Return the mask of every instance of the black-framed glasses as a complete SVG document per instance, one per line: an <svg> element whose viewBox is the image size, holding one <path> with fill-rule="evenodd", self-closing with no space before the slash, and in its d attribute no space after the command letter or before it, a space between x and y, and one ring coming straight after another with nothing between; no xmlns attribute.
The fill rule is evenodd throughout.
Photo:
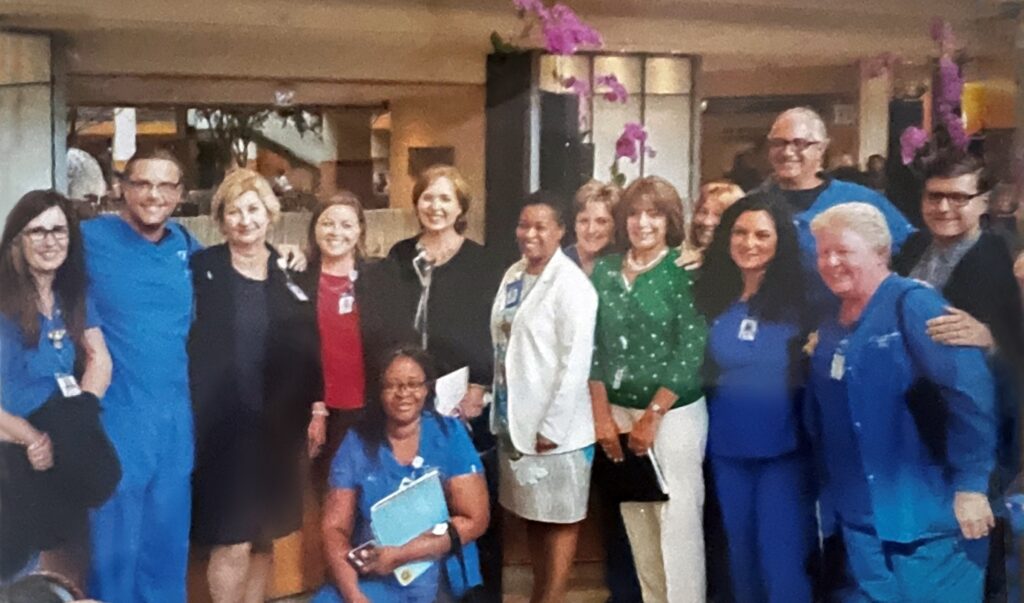
<svg viewBox="0 0 1024 603"><path fill-rule="evenodd" d="M181 182L159 182L155 183L143 180L127 180L124 185L129 189L135 192L147 193L155 189L160 196L165 197L170 197L177 193L181 187Z"/></svg>
<svg viewBox="0 0 1024 603"><path fill-rule="evenodd" d="M926 203L933 206L937 206L941 204L943 200L948 201L950 205L956 208L962 208L969 204L974 199L985 193L978 192L972 193L954 192L932 191L925 191L924 195L924 199Z"/></svg>
<svg viewBox="0 0 1024 603"><path fill-rule="evenodd" d="M382 390L387 393L396 393L403 394L409 392L419 391L420 390L428 385L428 381L412 381L403 383L385 382L382 385Z"/></svg>
<svg viewBox="0 0 1024 603"><path fill-rule="evenodd" d="M793 139L775 138L767 138L768 147L772 150L783 150L791 146L796 152L801 153L805 152L810 148L821 143L822 141L797 138Z"/></svg>
<svg viewBox="0 0 1024 603"><path fill-rule="evenodd" d="M69 239L69 230L67 226L56 226L52 228L38 227L24 230L23 234L32 244L40 244L44 242L48 236L53 238L54 242L63 243Z"/></svg>

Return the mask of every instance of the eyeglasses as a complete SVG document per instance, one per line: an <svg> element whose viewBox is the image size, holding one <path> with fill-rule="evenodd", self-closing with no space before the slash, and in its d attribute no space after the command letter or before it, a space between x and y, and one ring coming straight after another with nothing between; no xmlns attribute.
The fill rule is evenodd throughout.
<svg viewBox="0 0 1024 603"><path fill-rule="evenodd" d="M783 150L791 146L797 153L803 153L812 147L821 143L822 141L797 138L795 139L773 138L768 138L767 142L770 150Z"/></svg>
<svg viewBox="0 0 1024 603"><path fill-rule="evenodd" d="M930 205L937 206L941 204L943 200L947 200L952 207L958 208L962 208L969 204L974 199L982 195L980 192L972 193L949 192L935 191L925 191L924 198L925 202Z"/></svg>
<svg viewBox="0 0 1024 603"><path fill-rule="evenodd" d="M387 393L396 393L403 394L409 392L418 391L427 385L427 381L417 381L413 382L400 383L386 382L383 383L382 390Z"/></svg>
<svg viewBox="0 0 1024 603"><path fill-rule="evenodd" d="M181 182L164 182L154 183L143 180L129 180L124 183L128 189L138 193L147 193L155 189L160 196L165 197L170 197L177 193L181 186Z"/></svg>
<svg viewBox="0 0 1024 603"><path fill-rule="evenodd" d="M67 241L69 237L69 231L67 226L58 226L51 228L37 227L24 230L22 234L27 237L30 242L34 244L40 244L44 242L48 236L52 236L53 240L59 243L63 243Z"/></svg>

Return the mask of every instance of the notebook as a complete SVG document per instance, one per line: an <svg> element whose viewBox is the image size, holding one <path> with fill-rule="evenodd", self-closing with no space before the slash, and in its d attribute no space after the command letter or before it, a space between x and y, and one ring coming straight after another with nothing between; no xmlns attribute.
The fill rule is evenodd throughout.
<svg viewBox="0 0 1024 603"><path fill-rule="evenodd" d="M412 481L404 482L399 489L378 501L371 508L371 527L376 540L383 546L401 546L431 529L437 524L446 522L450 519L439 472L435 469ZM409 563L394 570L395 577L402 586L408 585L430 568L434 561L427 560Z"/></svg>
<svg viewBox="0 0 1024 603"><path fill-rule="evenodd" d="M635 455L628 447L628 434L620 434L620 442L625 459L620 463L614 463L601 452L595 455L594 468L594 479L612 502L660 502L669 500L667 485L660 465L653 449L642 455Z"/></svg>

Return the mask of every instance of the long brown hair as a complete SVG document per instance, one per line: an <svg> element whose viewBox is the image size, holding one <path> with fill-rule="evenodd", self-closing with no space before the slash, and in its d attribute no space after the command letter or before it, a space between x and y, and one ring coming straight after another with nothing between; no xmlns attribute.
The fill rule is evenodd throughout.
<svg viewBox="0 0 1024 603"><path fill-rule="evenodd" d="M80 345L85 326L85 299L87 283L83 243L77 217L71 202L61 194L51 190L35 190L23 195L7 217L0 243L0 313L17 324L22 332L26 346L36 348L40 337L39 312L39 295L22 250L21 234L27 224L51 207L59 207L64 214L68 224L68 246L66 259L58 269L53 284L54 300L59 304L67 330L73 342Z"/></svg>
<svg viewBox="0 0 1024 603"><path fill-rule="evenodd" d="M364 209L357 195L345 189L336 192L327 199L318 204L311 217L307 231L307 248L306 252L309 266L313 269L319 269L322 262L322 253L316 241L316 226L321 215L330 208L334 206L343 206L350 207L355 211L360 228L360 237L355 249L355 259L360 260L365 254L366 221Z"/></svg>

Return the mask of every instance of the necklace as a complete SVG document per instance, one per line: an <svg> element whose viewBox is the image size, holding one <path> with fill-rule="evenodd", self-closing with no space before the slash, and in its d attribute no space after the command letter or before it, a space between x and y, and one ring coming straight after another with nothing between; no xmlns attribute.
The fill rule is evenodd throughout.
<svg viewBox="0 0 1024 603"><path fill-rule="evenodd" d="M67 334L66 329L61 328L59 329L53 329L47 332L47 336L54 348L59 350L63 348L63 341Z"/></svg>
<svg viewBox="0 0 1024 603"><path fill-rule="evenodd" d="M634 258L634 254L632 249L627 253L626 262L630 270L637 273L643 272L651 268L663 259L668 252L668 248L665 248L654 258L646 264L638 264Z"/></svg>

